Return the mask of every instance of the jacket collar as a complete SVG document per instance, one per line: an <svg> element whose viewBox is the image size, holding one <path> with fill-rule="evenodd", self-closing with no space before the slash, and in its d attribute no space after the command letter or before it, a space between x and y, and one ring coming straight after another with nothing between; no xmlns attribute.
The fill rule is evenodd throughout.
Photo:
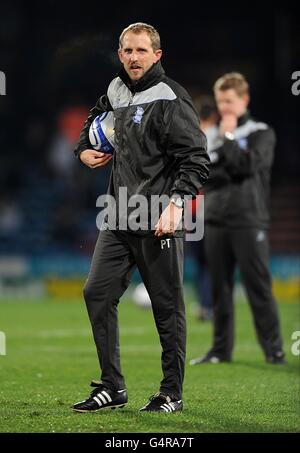
<svg viewBox="0 0 300 453"><path fill-rule="evenodd" d="M153 64L151 68L147 71L143 77L136 82L132 81L123 67L118 74L118 75L127 87L133 92L140 92L145 90L158 83L162 78L165 73L164 69L163 69L160 61L156 62L158 63Z"/></svg>
<svg viewBox="0 0 300 453"><path fill-rule="evenodd" d="M250 118L250 113L247 109L246 111L243 115L238 118L238 122L237 126L239 127L245 124Z"/></svg>

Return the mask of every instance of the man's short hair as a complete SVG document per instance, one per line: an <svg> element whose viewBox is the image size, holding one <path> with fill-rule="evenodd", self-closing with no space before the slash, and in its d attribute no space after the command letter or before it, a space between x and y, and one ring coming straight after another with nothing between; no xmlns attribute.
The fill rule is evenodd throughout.
<svg viewBox="0 0 300 453"><path fill-rule="evenodd" d="M125 34L130 31L134 33L138 34L142 32L146 32L150 38L153 51L155 51L161 48L160 36L157 30L152 26L148 24L140 22L138 22L130 25L123 30L120 36L119 41L119 46L120 50L122 47L123 39Z"/></svg>
<svg viewBox="0 0 300 453"><path fill-rule="evenodd" d="M210 95L199 95L193 98L193 102L197 112L198 112L200 119L200 120L207 121L212 115L216 115L218 114L218 110L215 101L214 97Z"/></svg>
<svg viewBox="0 0 300 453"><path fill-rule="evenodd" d="M236 94L241 97L242 96L249 93L249 85L245 77L241 73L235 72L231 72L225 74L216 81L214 85L214 94L218 91L225 91L231 89L235 90Z"/></svg>

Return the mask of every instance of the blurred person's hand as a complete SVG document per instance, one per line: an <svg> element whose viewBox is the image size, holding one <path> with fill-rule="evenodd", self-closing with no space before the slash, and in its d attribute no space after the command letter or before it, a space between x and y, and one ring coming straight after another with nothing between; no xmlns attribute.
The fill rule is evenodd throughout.
<svg viewBox="0 0 300 453"><path fill-rule="evenodd" d="M236 129L237 125L237 118L234 114L228 113L229 114L224 114L221 119L219 127L220 134L224 136L225 132L232 132Z"/></svg>
<svg viewBox="0 0 300 453"><path fill-rule="evenodd" d="M82 151L80 155L80 159L84 164L93 169L104 166L111 160L112 156L111 154L107 154L102 152L91 149L87 149L83 151Z"/></svg>

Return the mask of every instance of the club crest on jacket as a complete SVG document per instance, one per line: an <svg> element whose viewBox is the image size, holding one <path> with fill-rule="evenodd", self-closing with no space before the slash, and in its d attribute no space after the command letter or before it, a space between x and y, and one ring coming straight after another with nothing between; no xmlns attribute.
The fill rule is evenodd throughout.
<svg viewBox="0 0 300 453"><path fill-rule="evenodd" d="M133 118L133 120L136 124L140 124L142 119L142 117L144 113L144 109L141 107L137 107L135 114Z"/></svg>

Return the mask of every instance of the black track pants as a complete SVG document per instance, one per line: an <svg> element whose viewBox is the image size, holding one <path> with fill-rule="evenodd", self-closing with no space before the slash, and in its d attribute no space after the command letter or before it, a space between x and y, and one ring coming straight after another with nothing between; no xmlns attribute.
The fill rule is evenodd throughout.
<svg viewBox="0 0 300 453"><path fill-rule="evenodd" d="M160 386L160 390L180 400L182 394L182 386L184 375L185 354L186 346L186 333L185 310L183 296L183 238L164 238L135 236L131 233L105 230L101 232L95 247L90 272L84 290L84 296L93 331L94 338L102 371L101 378L102 382L112 389L123 389L125 385L124 378L121 372L120 359L117 306L120 298L128 286L135 265L137 265L151 299L153 312L162 348L162 361L163 379Z"/></svg>
<svg viewBox="0 0 300 453"><path fill-rule="evenodd" d="M242 280L245 287L252 312L255 327L258 340L266 356L270 356L277 351L282 351L282 343L277 306L272 293L271 280L268 268L269 249L267 231L255 229L229 229L222 227L206 225L205 232L205 245L207 259L211 276L214 312L214 339L212 351L224 359L231 359L234 342L234 314L233 297L234 273L236 262L239 266Z"/></svg>

